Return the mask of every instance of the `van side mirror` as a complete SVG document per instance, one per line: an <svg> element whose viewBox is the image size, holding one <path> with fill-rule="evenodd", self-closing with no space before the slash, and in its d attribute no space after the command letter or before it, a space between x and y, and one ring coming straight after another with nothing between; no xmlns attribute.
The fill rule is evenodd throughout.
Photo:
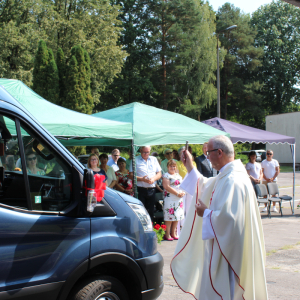
<svg viewBox="0 0 300 300"><path fill-rule="evenodd" d="M95 207L96 207L97 201L95 189L95 184L93 171L89 169L85 169L84 172L84 182L83 186L85 190L85 194L87 202L86 203L86 208L87 212L91 213L93 212Z"/></svg>

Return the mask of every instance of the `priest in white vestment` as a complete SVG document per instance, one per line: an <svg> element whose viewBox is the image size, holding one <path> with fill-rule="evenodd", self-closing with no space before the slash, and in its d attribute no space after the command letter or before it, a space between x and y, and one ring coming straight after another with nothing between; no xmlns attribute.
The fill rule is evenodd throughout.
<svg viewBox="0 0 300 300"><path fill-rule="evenodd" d="M253 186L243 164L240 160L234 160L234 149L231 140L224 136L217 136L209 140L207 153L214 169L219 171L218 177L204 178L192 165L192 158L188 151L184 151L182 159L189 173L181 184L181 188L193 196L193 203L189 211L175 251L174 257L171 263L171 270L175 280L180 288L187 293L192 294L196 300L268 300L265 273L265 251L264 240L260 215Z"/></svg>

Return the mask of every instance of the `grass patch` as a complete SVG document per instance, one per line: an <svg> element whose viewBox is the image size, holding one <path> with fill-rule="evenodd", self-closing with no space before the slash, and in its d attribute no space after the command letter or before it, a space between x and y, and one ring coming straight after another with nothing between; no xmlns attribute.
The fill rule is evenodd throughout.
<svg viewBox="0 0 300 300"><path fill-rule="evenodd" d="M266 256L269 256L274 254L279 250L272 250L268 252L267 251Z"/></svg>
<svg viewBox="0 0 300 300"><path fill-rule="evenodd" d="M291 166L280 166L280 172L293 172L293 167Z"/></svg>
<svg viewBox="0 0 300 300"><path fill-rule="evenodd" d="M298 245L300 245L300 241L295 244L293 245L286 245L282 247L281 248L276 250L274 249L266 253L266 256L269 256L274 254L281 250L289 250L294 248Z"/></svg>
<svg viewBox="0 0 300 300"><path fill-rule="evenodd" d="M294 245L286 245L281 248L279 249L282 250L287 250L292 249L296 246Z"/></svg>

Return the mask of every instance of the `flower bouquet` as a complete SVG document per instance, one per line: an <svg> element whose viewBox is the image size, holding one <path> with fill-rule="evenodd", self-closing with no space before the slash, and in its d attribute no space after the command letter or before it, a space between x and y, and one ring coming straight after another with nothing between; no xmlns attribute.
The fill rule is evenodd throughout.
<svg viewBox="0 0 300 300"><path fill-rule="evenodd" d="M162 225L156 224L153 228L153 230L156 234L158 243L160 244L163 239L163 238L165 234L166 228L166 224L165 226L162 222Z"/></svg>

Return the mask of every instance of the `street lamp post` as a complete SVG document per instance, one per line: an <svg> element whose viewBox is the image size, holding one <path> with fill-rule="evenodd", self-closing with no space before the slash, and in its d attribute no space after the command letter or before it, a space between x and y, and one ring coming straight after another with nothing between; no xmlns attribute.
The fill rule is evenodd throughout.
<svg viewBox="0 0 300 300"><path fill-rule="evenodd" d="M219 33L226 31L229 31L236 28L237 26L238 25L233 25L225 29L218 32L217 35L217 117L220 118L220 79L219 62Z"/></svg>

